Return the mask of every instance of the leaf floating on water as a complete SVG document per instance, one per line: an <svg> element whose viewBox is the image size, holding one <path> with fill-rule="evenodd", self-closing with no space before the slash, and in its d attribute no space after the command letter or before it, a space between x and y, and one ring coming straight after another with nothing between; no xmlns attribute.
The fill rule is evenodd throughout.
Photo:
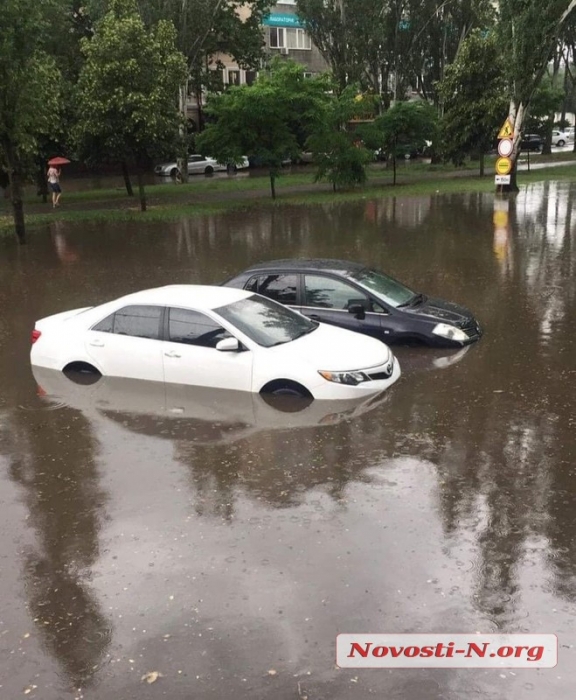
<svg viewBox="0 0 576 700"><path fill-rule="evenodd" d="M164 675L157 671L152 671L143 675L141 678L142 681L146 681L149 685L157 681L158 679L164 677L162 676Z"/></svg>
<svg viewBox="0 0 576 700"><path fill-rule="evenodd" d="M268 672L268 675L273 676L275 676L277 673L278 672L274 669L270 669Z"/></svg>

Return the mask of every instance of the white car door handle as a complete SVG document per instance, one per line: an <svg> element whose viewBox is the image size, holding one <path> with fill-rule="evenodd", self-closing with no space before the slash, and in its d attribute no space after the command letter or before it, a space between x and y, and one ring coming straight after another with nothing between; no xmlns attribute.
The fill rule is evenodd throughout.
<svg viewBox="0 0 576 700"><path fill-rule="evenodd" d="M89 343L91 346L98 347L104 347L105 345L105 343L101 341L93 341Z"/></svg>
<svg viewBox="0 0 576 700"><path fill-rule="evenodd" d="M174 351L170 351L165 353L165 356L171 358L179 358L182 356Z"/></svg>

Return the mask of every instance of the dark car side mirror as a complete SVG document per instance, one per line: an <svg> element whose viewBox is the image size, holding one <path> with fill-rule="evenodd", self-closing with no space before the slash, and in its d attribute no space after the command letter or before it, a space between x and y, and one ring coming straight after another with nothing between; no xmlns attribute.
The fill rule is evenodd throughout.
<svg viewBox="0 0 576 700"><path fill-rule="evenodd" d="M353 303L348 306L348 312L354 315L357 319L361 320L365 318L365 309L363 304L359 303Z"/></svg>

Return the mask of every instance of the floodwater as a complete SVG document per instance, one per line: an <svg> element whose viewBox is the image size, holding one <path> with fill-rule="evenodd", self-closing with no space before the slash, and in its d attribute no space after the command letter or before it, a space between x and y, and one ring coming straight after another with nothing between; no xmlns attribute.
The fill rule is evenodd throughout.
<svg viewBox="0 0 576 700"><path fill-rule="evenodd" d="M507 205L488 194L387 199L216 216L159 225L52 225L23 248L6 241L0 250L0 697L58 700L207 699L339 700L376 698L416 700L573 698L576 679L576 409L576 278L575 187L551 182L532 185ZM480 343L463 352L397 349L405 373L389 393L365 407L308 405L297 411L253 399L117 381L82 386L40 373L36 383L29 366L29 337L34 320L60 310L94 304L140 288L176 282L217 282L257 260L288 256L328 256L361 260L388 271L418 290L460 302L474 310L486 332ZM554 669L337 669L334 642L338 633L497 632L558 634L560 663Z"/></svg>

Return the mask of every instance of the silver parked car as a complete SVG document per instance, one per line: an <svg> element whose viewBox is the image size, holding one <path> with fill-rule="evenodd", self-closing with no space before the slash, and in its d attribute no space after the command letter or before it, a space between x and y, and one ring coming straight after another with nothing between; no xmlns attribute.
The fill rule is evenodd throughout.
<svg viewBox="0 0 576 700"><path fill-rule="evenodd" d="M558 130L553 130L552 135L552 146L564 147L568 143L572 143L574 140L574 133L569 132L568 130L564 131Z"/></svg>
<svg viewBox="0 0 576 700"><path fill-rule="evenodd" d="M210 175L215 172L222 171L244 169L249 167L248 157L244 157L242 162L238 164L231 163L227 164L218 163L214 158L204 156L197 154L193 154L188 157L188 175L201 174ZM154 171L157 175L175 177L178 175L179 170L176 161L173 162L160 164L155 167Z"/></svg>

